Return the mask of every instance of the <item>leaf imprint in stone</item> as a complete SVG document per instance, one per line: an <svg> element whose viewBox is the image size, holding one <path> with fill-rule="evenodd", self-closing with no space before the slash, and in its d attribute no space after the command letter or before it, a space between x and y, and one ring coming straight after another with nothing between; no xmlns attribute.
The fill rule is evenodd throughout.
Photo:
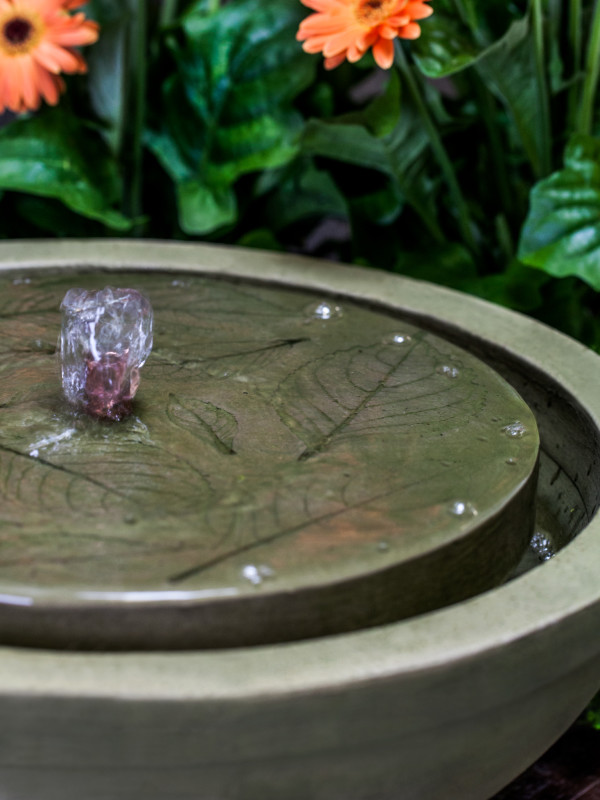
<svg viewBox="0 0 600 800"><path fill-rule="evenodd" d="M153 312L149 301L136 290L107 287L103 290L89 291L75 288L68 291L61 304L62 318L60 353L63 392L72 405L94 417L118 421L131 413L133 399L140 383L139 371L151 352L153 340L152 330Z"/></svg>

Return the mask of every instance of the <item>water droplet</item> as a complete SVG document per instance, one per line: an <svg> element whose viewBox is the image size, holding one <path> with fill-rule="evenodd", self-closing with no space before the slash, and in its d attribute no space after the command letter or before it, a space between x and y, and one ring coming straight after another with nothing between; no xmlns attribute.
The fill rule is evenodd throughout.
<svg viewBox="0 0 600 800"><path fill-rule="evenodd" d="M533 536L530 543L530 547L536 555L540 561L547 561L556 555L556 551L551 541L543 531L536 531Z"/></svg>
<svg viewBox="0 0 600 800"><path fill-rule="evenodd" d="M273 569L266 565L254 565L250 564L243 567L242 572L242 576L252 584L257 586L263 583L263 580L274 577L275 573Z"/></svg>
<svg viewBox="0 0 600 800"><path fill-rule="evenodd" d="M31 278L26 277L24 278L17 278L13 279L12 283L13 285L17 285L30 284L31 282Z"/></svg>
<svg viewBox="0 0 600 800"><path fill-rule="evenodd" d="M29 452L29 455L34 458L38 458L39 456L39 451L38 449L34 449Z"/></svg>
<svg viewBox="0 0 600 800"><path fill-rule="evenodd" d="M514 438L522 438L526 434L527 430L524 424L519 421L516 421L502 428L502 432L509 437Z"/></svg>
<svg viewBox="0 0 600 800"><path fill-rule="evenodd" d="M456 500L451 503L448 508L450 513L456 516L463 517L476 516L478 512L474 505L472 503L460 500Z"/></svg>
<svg viewBox="0 0 600 800"><path fill-rule="evenodd" d="M324 321L328 321L342 316L342 308L334 303L326 302L322 302L315 306L311 305L305 310L311 318Z"/></svg>
<svg viewBox="0 0 600 800"><path fill-rule="evenodd" d="M390 548L389 542L385 541L379 541L377 545L377 550L380 552L388 552Z"/></svg>
<svg viewBox="0 0 600 800"><path fill-rule="evenodd" d="M412 339L411 335L400 333L394 333L384 338L384 344L392 344L405 345L411 343Z"/></svg>
<svg viewBox="0 0 600 800"><path fill-rule="evenodd" d="M507 464L512 466L517 465L518 462L516 458L511 458L513 457L506 459L506 464Z"/></svg>
<svg viewBox="0 0 600 800"><path fill-rule="evenodd" d="M189 284L188 283L184 281L179 279L176 279L171 282L172 287L185 287Z"/></svg>
<svg viewBox="0 0 600 800"><path fill-rule="evenodd" d="M451 379L454 379L458 377L460 373L459 369L454 366L444 365L437 369L438 373L442 374Z"/></svg>

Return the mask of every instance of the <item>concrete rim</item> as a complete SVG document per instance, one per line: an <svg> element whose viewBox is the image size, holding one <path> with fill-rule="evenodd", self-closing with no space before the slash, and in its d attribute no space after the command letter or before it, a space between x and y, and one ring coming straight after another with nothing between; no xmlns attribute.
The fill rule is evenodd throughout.
<svg viewBox="0 0 600 800"><path fill-rule="evenodd" d="M553 560L506 585L459 604L415 618L369 630L297 643L234 650L175 653L65 653L0 647L0 684L4 693L159 700L247 700L338 688L405 674L421 673L458 663L567 623L569 618L592 612L600 618L600 584L597 573L600 556L600 521L597 515L575 540ZM576 398L595 426L600 427L600 357L568 337L520 314L455 291L379 271L338 265L303 257L220 246L146 241L97 240L3 242L0 246L0 271L43 268L147 269L178 272L188 271L281 284L370 302L407 313L424 322L435 317L449 329L462 330L503 350L560 384Z"/></svg>

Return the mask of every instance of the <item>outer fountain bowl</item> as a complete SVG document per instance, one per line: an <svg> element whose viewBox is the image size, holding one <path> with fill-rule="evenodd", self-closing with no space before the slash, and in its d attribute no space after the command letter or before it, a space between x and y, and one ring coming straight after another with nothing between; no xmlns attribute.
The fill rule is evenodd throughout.
<svg viewBox="0 0 600 800"><path fill-rule="evenodd" d="M250 800L254 798L304 800L485 800L537 758L571 723L600 685L600 524L597 517L600 427L600 359L584 347L531 319L456 292L385 273L335 265L292 256L210 246L111 241L7 242L0 245L0 270L72 269L189 271L302 288L389 308L478 354L511 381L536 413L545 459L541 469L540 504L551 509L572 541L552 559L502 586L441 610L369 630L293 643L227 650L159 653L83 653L5 647L0 650L0 790L3 800L127 800L142 796L147 800Z"/></svg>

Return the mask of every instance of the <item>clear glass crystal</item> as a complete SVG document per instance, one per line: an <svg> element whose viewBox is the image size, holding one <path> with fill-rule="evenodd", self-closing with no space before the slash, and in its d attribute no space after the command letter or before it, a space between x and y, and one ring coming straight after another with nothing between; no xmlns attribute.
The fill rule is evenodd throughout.
<svg viewBox="0 0 600 800"><path fill-rule="evenodd" d="M149 301L136 290L106 287L102 290L91 291L75 288L68 291L61 304L62 318L60 353L63 390L68 402L95 417L119 420L131 413L133 399L140 382L139 371L151 352L153 340L153 312Z"/></svg>

